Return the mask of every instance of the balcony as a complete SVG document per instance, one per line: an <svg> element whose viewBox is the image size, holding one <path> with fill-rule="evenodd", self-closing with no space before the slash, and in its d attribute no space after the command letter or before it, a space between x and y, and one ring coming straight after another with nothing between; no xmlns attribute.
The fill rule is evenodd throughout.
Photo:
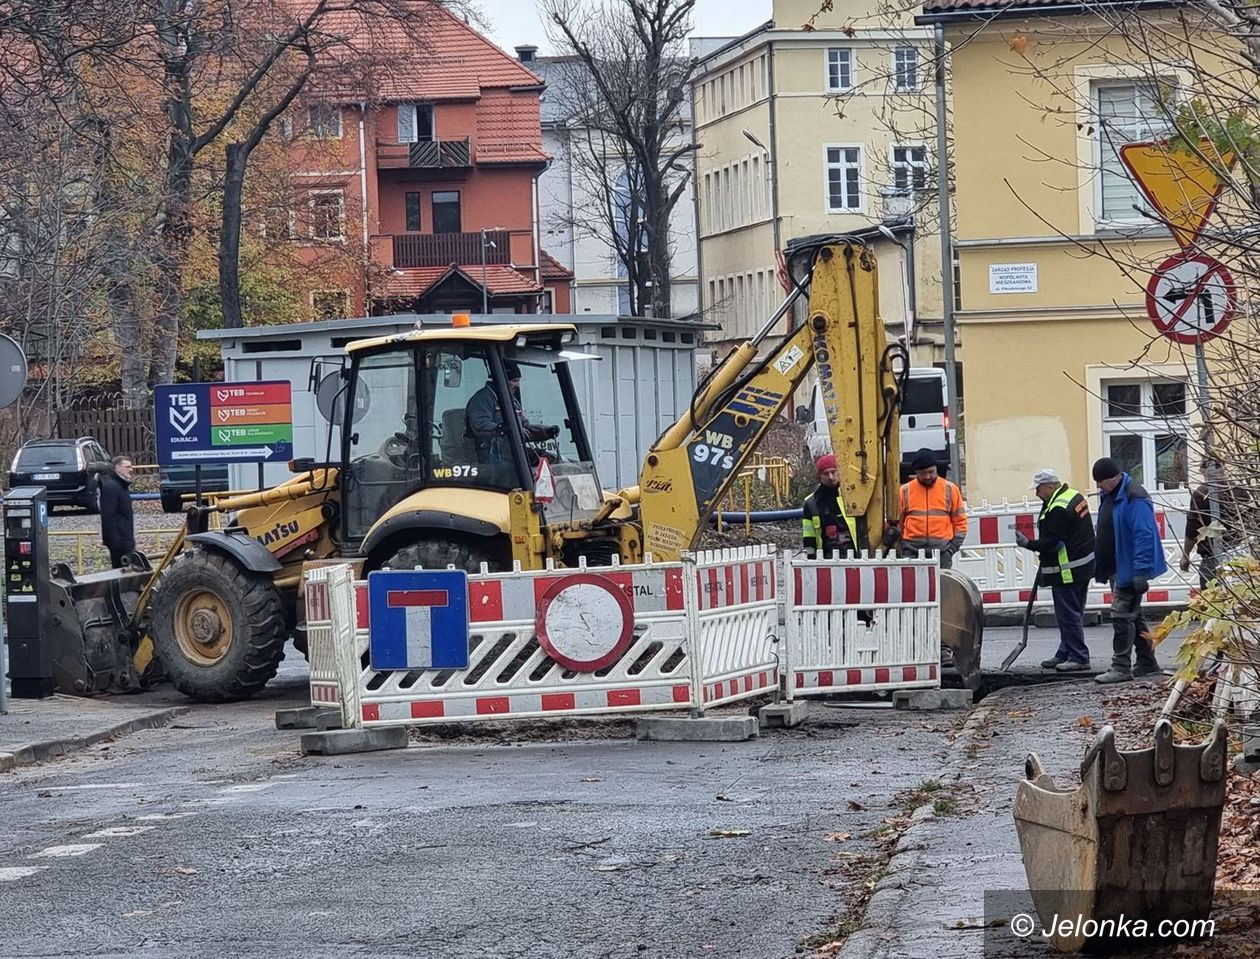
<svg viewBox="0 0 1260 959"><path fill-rule="evenodd" d="M377 166L381 169L408 169L433 170L469 168L472 164L472 150L469 138L456 139L432 140L405 142L377 140Z"/></svg>
<svg viewBox="0 0 1260 959"><path fill-rule="evenodd" d="M393 257L392 265L399 269L423 267L444 267L453 264L479 264L482 260L482 234L478 232L437 234L409 233L392 235ZM487 264L511 264L510 235L508 231L488 231L486 235L485 260Z"/></svg>

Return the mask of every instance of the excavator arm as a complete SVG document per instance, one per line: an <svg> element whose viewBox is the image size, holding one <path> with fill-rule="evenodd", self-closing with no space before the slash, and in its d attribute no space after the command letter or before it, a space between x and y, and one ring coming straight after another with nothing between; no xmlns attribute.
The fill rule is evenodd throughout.
<svg viewBox="0 0 1260 959"><path fill-rule="evenodd" d="M858 520L861 546L876 549L896 505L899 455L898 436L899 397L893 359L901 347L889 345L878 310L878 281L874 259L863 245L840 237L798 249L795 255L805 259L806 279L756 336L735 349L702 386L688 411L650 449L641 474L638 494L645 549L659 560L671 560L694 548L709 517L812 368L817 367L827 419L841 477L841 489L848 514ZM805 321L798 324L765 356L758 356L757 346L807 289L809 307Z"/></svg>

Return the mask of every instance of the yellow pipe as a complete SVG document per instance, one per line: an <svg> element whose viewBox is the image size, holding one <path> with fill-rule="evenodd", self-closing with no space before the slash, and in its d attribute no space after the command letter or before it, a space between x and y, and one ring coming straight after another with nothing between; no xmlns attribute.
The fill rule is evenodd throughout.
<svg viewBox="0 0 1260 959"><path fill-rule="evenodd" d="M298 482L291 482L268 489L217 500L213 507L218 511L225 512L247 509L298 499L316 492L332 491L335 477L329 477L325 483L325 471L319 471L308 479Z"/></svg>

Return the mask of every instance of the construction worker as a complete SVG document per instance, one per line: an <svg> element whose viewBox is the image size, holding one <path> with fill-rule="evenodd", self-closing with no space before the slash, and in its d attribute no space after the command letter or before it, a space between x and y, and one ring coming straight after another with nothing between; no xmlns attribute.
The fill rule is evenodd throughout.
<svg viewBox="0 0 1260 959"><path fill-rule="evenodd" d="M1050 585L1061 643L1053 657L1040 663L1043 668L1064 672L1084 671L1090 667L1090 655L1084 639L1083 612L1095 564L1095 533L1088 503L1084 495L1064 483L1054 469L1042 469L1034 475L1031 487L1043 504L1038 520L1038 539L1030 539L1017 529L1015 536L1017 545L1040 554L1038 583Z"/></svg>
<svg viewBox="0 0 1260 959"><path fill-rule="evenodd" d="M857 551L856 521L846 515L844 504L839 494L839 478L836 457L828 453L815 461L820 485L805 501L803 508L803 534L804 546L809 559L837 558Z"/></svg>
<svg viewBox="0 0 1260 959"><path fill-rule="evenodd" d="M889 538L897 543L899 554L904 557L913 557L921 551L939 550L941 568L951 568L954 555L961 549L968 529L966 506L960 489L954 482L939 477L935 458L929 450L922 450L910 464L916 477L902 486L900 496L900 523L889 531Z"/></svg>
<svg viewBox="0 0 1260 959"><path fill-rule="evenodd" d="M467 435L474 440L479 462L492 467L510 464L510 444L507 437L506 420L493 381L489 381L469 399L466 409ZM522 408L520 391L521 369L517 363L509 362L504 366L513 411L525 440L539 440L558 437L559 426L537 426L527 421Z"/></svg>

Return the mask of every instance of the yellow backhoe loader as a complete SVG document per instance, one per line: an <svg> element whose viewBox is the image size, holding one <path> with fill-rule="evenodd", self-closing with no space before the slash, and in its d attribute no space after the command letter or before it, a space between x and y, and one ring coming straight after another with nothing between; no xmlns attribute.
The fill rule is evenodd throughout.
<svg viewBox="0 0 1260 959"><path fill-rule="evenodd" d="M874 258L863 244L848 237L821 237L795 243L788 250L794 290L758 333L715 366L683 412L648 451L638 485L613 493L601 489L568 366L594 358L572 351L575 329L562 323L471 327L461 315L451 325L349 343L337 408L341 450L335 461L294 463L295 477L277 487L188 508L188 526L148 578L133 570L124 591L103 582L111 573L77 581L64 569L56 580L66 599L91 615L67 616L57 633L59 661L98 658L77 672L81 687L102 676L115 686L133 685L159 667L185 695L212 702L250 696L274 676L288 638L302 620L299 602L303 563L341 557L361 559L365 569L457 566L466 569L543 568L549 560L564 566L673 559L696 546L714 508L812 368L817 369L848 514L857 519L862 547L878 550L887 523L895 518L898 484L898 376L908 365L903 347L889 343L877 309L878 283ZM956 576L941 591L960 626L951 632L954 661L970 680L979 676L979 605ZM790 327L777 343L766 343L785 316ZM100 641L113 615L115 643ZM799 321L793 307L804 298L808 305Z"/></svg>

